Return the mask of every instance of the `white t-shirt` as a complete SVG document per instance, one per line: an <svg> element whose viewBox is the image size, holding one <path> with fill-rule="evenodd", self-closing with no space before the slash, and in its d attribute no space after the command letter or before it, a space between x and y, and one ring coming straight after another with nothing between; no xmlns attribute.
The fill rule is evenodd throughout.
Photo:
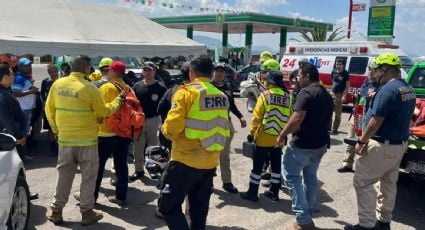
<svg viewBox="0 0 425 230"><path fill-rule="evenodd" d="M15 76L15 80L11 87L12 88L12 92L20 92L28 90L33 86L32 82L25 76L20 74L16 74ZM36 94L31 94L21 97L16 97L19 103L22 110L27 110L34 109L36 105Z"/></svg>

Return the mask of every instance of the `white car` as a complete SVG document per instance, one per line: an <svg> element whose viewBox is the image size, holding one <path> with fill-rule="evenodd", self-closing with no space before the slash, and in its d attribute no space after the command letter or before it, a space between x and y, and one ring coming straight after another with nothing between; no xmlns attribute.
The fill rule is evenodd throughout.
<svg viewBox="0 0 425 230"><path fill-rule="evenodd" d="M15 146L16 140L13 136L4 133L0 133L0 230L13 229L26 229L29 218L30 210L30 195L28 186L26 181L24 165L18 154Z"/></svg>

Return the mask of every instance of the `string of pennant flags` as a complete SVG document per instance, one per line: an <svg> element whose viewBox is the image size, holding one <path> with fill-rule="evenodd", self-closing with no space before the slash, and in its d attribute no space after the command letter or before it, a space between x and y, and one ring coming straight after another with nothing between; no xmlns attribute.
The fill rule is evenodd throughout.
<svg viewBox="0 0 425 230"><path fill-rule="evenodd" d="M123 0L125 4L138 4L147 7L160 7L172 9L178 9L192 11L206 12L215 13L235 13L233 14L247 13L244 11L240 11L240 10L224 8L208 7L200 7L187 4L174 3L169 1L167 2L163 1L147 0Z"/></svg>

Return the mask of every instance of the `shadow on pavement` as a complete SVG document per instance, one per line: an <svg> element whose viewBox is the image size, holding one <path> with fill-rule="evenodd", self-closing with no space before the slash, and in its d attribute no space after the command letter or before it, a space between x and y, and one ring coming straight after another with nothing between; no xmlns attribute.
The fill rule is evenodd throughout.
<svg viewBox="0 0 425 230"><path fill-rule="evenodd" d="M395 207L393 211L393 220L410 226L416 229L424 229L425 223L425 198L424 194L425 188L425 182L416 181L404 173L400 173L398 188Z"/></svg>
<svg viewBox="0 0 425 230"><path fill-rule="evenodd" d="M121 220L130 224L142 227L148 227L144 229L157 229L166 225L166 224L163 220L156 218L152 218L155 214L156 205L151 205L147 204L150 203L158 198L158 194L150 191L146 192L140 191L139 189L129 188L127 200L127 205L122 207L110 203L105 199L101 198L103 199L95 206L104 212ZM102 188L102 192L110 195L114 194L114 190ZM107 206L102 202L108 202Z"/></svg>
<svg viewBox="0 0 425 230"><path fill-rule="evenodd" d="M85 229L83 230L89 229L93 229L112 230L125 230L125 228L109 223L105 223L101 222L92 224L88 226L82 226L80 222L70 221L65 221L61 224L57 226L61 228L62 229Z"/></svg>
<svg viewBox="0 0 425 230"><path fill-rule="evenodd" d="M327 203L332 203L334 200L325 190L321 189L324 184L323 182L319 181L318 182L318 197L317 206L313 212L313 218L322 217L337 217L339 216L337 211L330 207L324 204Z"/></svg>
<svg viewBox="0 0 425 230"><path fill-rule="evenodd" d="M43 139L38 139L37 142L37 147L33 150L32 151L34 154L34 158L30 160L26 160L24 161L24 165L26 170L30 170L34 169L52 167L52 168L56 167L57 161L57 156L49 156L50 152L50 145L48 141Z"/></svg>
<svg viewBox="0 0 425 230"><path fill-rule="evenodd" d="M332 146L339 145L343 144L343 141L337 139L332 137L331 135L331 149L332 147Z"/></svg>
<svg viewBox="0 0 425 230"><path fill-rule="evenodd" d="M272 202L269 198L265 197L261 192L259 195L259 202L254 202L242 199L239 194L240 193L235 194L231 194L221 190L213 189L213 193L217 195L218 199L222 201L222 202L215 206L219 209L227 205L233 206L244 207L251 209L262 209L268 212L273 213L281 211L285 213L291 213L291 203L289 199L288 201L288 196L283 196L286 198L282 199L283 194L280 192L280 199L278 203Z"/></svg>
<svg viewBox="0 0 425 230"><path fill-rule="evenodd" d="M206 230L248 230L248 229L240 227L230 226L215 226L207 225L206 228Z"/></svg>
<svg viewBox="0 0 425 230"><path fill-rule="evenodd" d="M47 208L43 206L32 204L31 203L31 207L30 218L28 224L28 226L32 226L27 228L30 229L36 229L36 227L44 224L47 220L46 214L47 212Z"/></svg>

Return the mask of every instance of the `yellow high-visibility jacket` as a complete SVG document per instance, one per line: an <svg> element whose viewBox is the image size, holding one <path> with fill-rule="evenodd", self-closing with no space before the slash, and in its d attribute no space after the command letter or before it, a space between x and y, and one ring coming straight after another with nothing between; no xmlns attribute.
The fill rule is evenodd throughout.
<svg viewBox="0 0 425 230"><path fill-rule="evenodd" d="M267 103L265 100L264 94L263 93L258 97L257 102L255 108L254 108L252 120L249 130L249 135L253 135L256 145L263 147L272 147L277 145L277 136L265 133L265 123L263 123L263 120L266 113L266 109ZM292 112L291 111L288 117L289 118ZM274 87L278 87L276 86L271 86Z"/></svg>
<svg viewBox="0 0 425 230"><path fill-rule="evenodd" d="M99 89L101 96L105 103L111 103L121 92L110 82L106 82L108 83L103 84ZM108 118L109 117L99 117L97 119L99 123L99 129L98 136L107 137L117 136L116 135L116 133L112 132L108 126L107 124ZM122 79L117 79L113 81L117 81L124 90L127 87L125 83Z"/></svg>
<svg viewBox="0 0 425 230"><path fill-rule="evenodd" d="M178 89L173 97L171 110L169 111L166 119L161 129L165 137L173 142L171 157L171 160L180 162L190 167L201 169L211 169L217 167L220 151L209 151L201 145L201 141L198 139L189 139L186 135L185 131L186 127L187 115L191 109L192 105L194 105L198 97L197 91L189 90L187 84ZM201 77L196 79L191 83L209 83L209 79L205 77ZM225 109L223 114L229 115L227 109Z"/></svg>
<svg viewBox="0 0 425 230"><path fill-rule="evenodd" d="M62 146L90 146L97 145L98 125L95 114L100 117L106 117L118 110L121 104L119 96L110 103L105 104L101 96L99 91L95 86L85 79L83 73L73 72L67 77L61 78L55 81L52 86L45 106L45 113L53 132L58 134L58 143Z"/></svg>

